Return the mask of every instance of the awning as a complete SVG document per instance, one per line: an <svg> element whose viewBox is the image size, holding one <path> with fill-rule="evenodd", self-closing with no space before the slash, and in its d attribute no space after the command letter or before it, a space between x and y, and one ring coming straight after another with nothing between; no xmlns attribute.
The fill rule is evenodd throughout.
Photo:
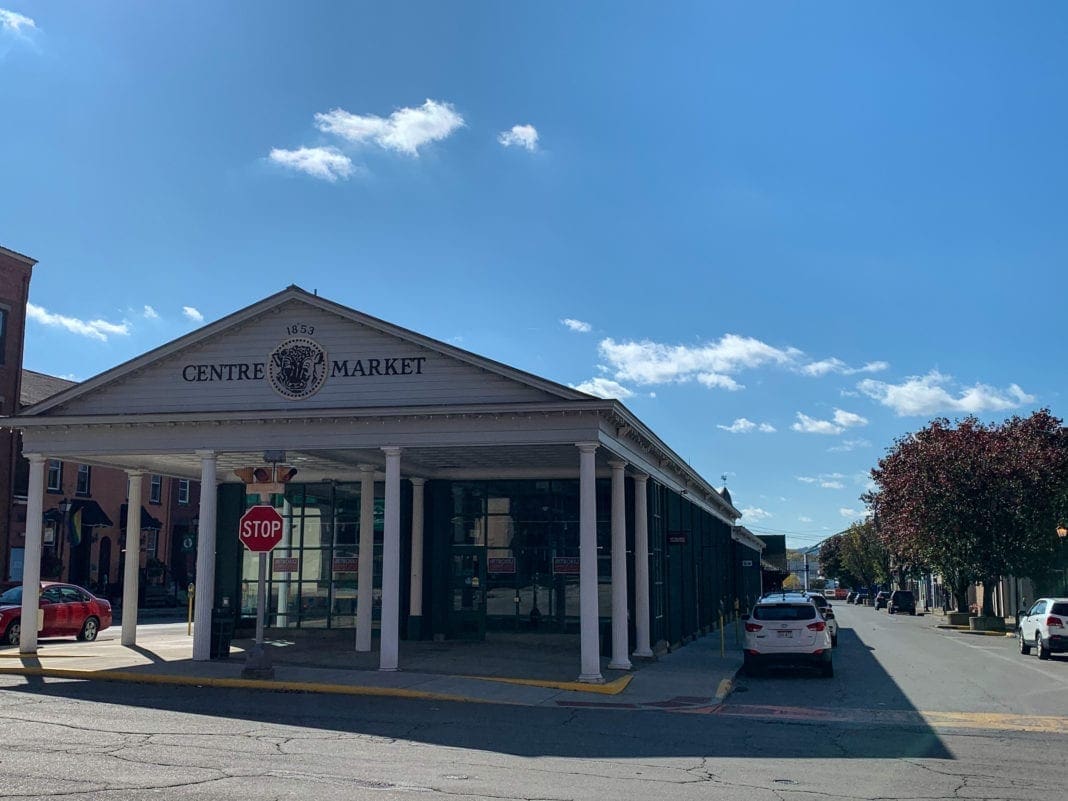
<svg viewBox="0 0 1068 801"><path fill-rule="evenodd" d="M81 525L114 525L114 524L97 502L89 499L76 499L70 502L70 511L66 514L73 515L77 512L81 512Z"/></svg>
<svg viewBox="0 0 1068 801"><path fill-rule="evenodd" d="M161 530L163 526L162 522L158 519L154 517L142 506L141 509L141 530ZM120 527L125 531L126 525L128 504L121 504L120 519Z"/></svg>
<svg viewBox="0 0 1068 801"><path fill-rule="evenodd" d="M72 516L79 512L81 513L80 522L83 527L111 526L115 525L96 501L91 499L76 499L71 501L68 515ZM45 512L44 519L50 522L61 522L64 514L57 509Z"/></svg>

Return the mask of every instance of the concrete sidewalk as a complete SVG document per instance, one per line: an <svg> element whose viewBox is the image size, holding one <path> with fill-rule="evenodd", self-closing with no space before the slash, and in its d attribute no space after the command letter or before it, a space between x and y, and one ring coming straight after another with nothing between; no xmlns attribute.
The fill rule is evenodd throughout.
<svg viewBox="0 0 1068 801"><path fill-rule="evenodd" d="M21 656L14 647L0 648L0 674L160 684L397 697L466 702L579 707L670 710L703 707L718 703L729 691L743 658L732 628L725 630L723 657L719 632L700 638L652 662L636 663L633 671L604 671L605 685L588 685L575 682L579 664L578 635L519 636L495 633L482 642L402 642L400 672L379 672L377 652L355 653L353 632L276 632L267 638L275 673L274 680L242 679L241 674L250 640L235 640L229 660L194 662L191 658L192 640L182 623L139 625L137 646L122 647L118 627L105 630L93 644L62 640L42 640L36 656Z"/></svg>

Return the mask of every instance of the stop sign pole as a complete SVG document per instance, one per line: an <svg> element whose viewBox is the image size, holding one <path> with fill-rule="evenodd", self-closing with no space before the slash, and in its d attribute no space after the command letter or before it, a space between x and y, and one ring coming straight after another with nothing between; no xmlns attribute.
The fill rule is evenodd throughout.
<svg viewBox="0 0 1068 801"><path fill-rule="evenodd" d="M282 540L284 522L281 515L270 505L258 505L250 508L240 517L238 530L239 538L246 549L259 554L256 632L255 645L249 656L242 676L268 678L273 677L273 669L264 647L264 621L265 617L267 561L268 555Z"/></svg>

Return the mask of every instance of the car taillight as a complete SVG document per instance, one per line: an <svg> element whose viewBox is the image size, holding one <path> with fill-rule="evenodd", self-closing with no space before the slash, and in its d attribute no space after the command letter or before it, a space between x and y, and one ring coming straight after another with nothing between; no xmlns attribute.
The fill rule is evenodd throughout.
<svg viewBox="0 0 1068 801"><path fill-rule="evenodd" d="M826 626L825 622L821 621L815 622L807 625L808 629L815 632L820 632L825 630Z"/></svg>
<svg viewBox="0 0 1068 801"><path fill-rule="evenodd" d="M1049 627L1062 627L1063 623L1061 619L1057 617L1051 616L1045 620L1045 625Z"/></svg>
<svg viewBox="0 0 1068 801"><path fill-rule="evenodd" d="M754 632L762 630L763 626L759 624L750 622L745 622L745 630L748 632Z"/></svg>

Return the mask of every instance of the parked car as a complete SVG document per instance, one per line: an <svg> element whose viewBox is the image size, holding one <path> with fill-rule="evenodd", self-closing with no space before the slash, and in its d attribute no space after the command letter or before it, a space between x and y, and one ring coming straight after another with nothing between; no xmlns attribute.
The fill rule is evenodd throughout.
<svg viewBox="0 0 1068 801"><path fill-rule="evenodd" d="M853 605L863 605L869 598L869 594L864 591L858 591L853 600Z"/></svg>
<svg viewBox="0 0 1068 801"><path fill-rule="evenodd" d="M916 616L916 601L913 592L905 590L896 590L891 593L888 601L887 610L890 615L896 612L908 612L911 616Z"/></svg>
<svg viewBox="0 0 1068 801"><path fill-rule="evenodd" d="M43 619L43 627L39 633L40 637L74 636L79 640L94 641L100 631L109 627L112 622L112 612L110 603L75 585L53 582L41 582L40 607ZM3 644L18 645L20 638L23 588L20 584L0 594L0 632Z"/></svg>
<svg viewBox="0 0 1068 801"><path fill-rule="evenodd" d="M756 603L749 614L745 616L744 669L750 676L768 665L809 666L817 668L823 677L833 677L833 671L831 634L826 621L817 606L808 598L772 596Z"/></svg>
<svg viewBox="0 0 1068 801"><path fill-rule="evenodd" d="M885 591L881 591L876 594L873 605L877 610L887 607L890 593Z"/></svg>
<svg viewBox="0 0 1068 801"><path fill-rule="evenodd" d="M1036 649L1038 658L1044 660L1049 658L1052 653L1068 652L1068 598L1039 598L1028 611L1021 612L1020 623L1017 633L1021 653L1025 655L1030 653L1032 647Z"/></svg>
<svg viewBox="0 0 1068 801"><path fill-rule="evenodd" d="M857 593L854 591L849 591L845 598L845 602L850 604L854 602L854 599Z"/></svg>

